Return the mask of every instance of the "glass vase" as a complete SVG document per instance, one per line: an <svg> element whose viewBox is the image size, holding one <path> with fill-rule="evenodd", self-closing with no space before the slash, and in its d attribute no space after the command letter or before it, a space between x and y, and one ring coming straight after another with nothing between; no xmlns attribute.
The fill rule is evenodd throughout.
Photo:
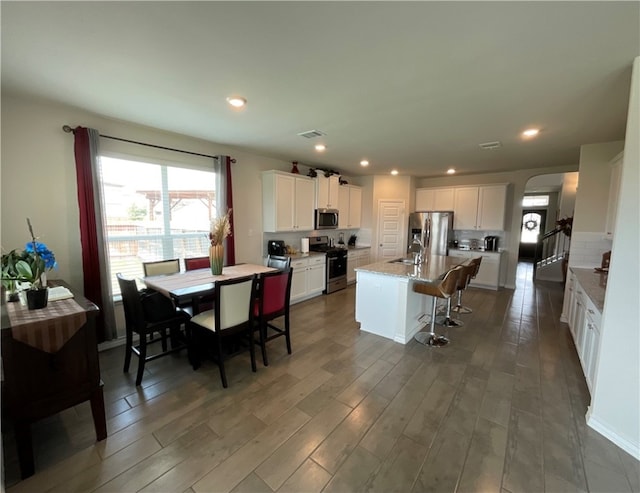
<svg viewBox="0 0 640 493"><path fill-rule="evenodd" d="M221 275L223 267L224 259L224 246L220 244L214 246L210 246L209 254L211 271L212 275Z"/></svg>

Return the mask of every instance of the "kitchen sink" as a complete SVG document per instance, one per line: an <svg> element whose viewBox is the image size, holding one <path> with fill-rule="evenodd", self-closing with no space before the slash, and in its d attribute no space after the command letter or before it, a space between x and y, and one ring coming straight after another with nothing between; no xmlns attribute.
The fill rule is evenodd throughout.
<svg viewBox="0 0 640 493"><path fill-rule="evenodd" d="M414 265L414 263L413 259L401 258L393 260L392 260L388 263L397 263L409 265Z"/></svg>

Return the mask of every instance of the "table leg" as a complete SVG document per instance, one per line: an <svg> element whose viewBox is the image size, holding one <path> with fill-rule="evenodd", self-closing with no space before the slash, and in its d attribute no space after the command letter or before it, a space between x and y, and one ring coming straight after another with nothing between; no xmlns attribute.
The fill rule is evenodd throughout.
<svg viewBox="0 0 640 493"><path fill-rule="evenodd" d="M101 381L99 386L92 394L90 400L92 414L93 418L97 441L104 440L107 436L106 419L103 392L103 384Z"/></svg>
<svg viewBox="0 0 640 493"><path fill-rule="evenodd" d="M32 439L30 423L22 421L16 421L15 426L16 443L21 472L21 478L24 479L33 475L35 471L34 462Z"/></svg>

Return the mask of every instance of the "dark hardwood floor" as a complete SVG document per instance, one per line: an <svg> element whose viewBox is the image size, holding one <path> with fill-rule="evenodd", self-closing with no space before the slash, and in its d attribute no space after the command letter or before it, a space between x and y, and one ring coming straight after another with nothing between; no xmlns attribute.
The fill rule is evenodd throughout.
<svg viewBox="0 0 640 493"><path fill-rule="evenodd" d="M452 342L446 348L427 348L413 341L405 346L359 331L354 318L355 287L292 306L292 356L287 355L283 338L270 342L270 366L252 374L247 356L237 356L228 365L229 388L223 390L216 365L208 361L194 373L183 353L148 363L141 388L134 387L136 360L130 374L122 374L123 347L100 353L105 392L109 437L96 445L88 402L33 425L36 475L20 482L11 423L3 421L3 477L9 492L80 491L121 492L135 491L180 492L223 491L244 492L348 492L352 491L399 492L640 492L639 462L585 425L589 395L567 326L559 321L563 288L557 283L531 283L531 264L520 264L516 291L468 289L463 301L475 311L462 317L466 326L446 331Z"/></svg>

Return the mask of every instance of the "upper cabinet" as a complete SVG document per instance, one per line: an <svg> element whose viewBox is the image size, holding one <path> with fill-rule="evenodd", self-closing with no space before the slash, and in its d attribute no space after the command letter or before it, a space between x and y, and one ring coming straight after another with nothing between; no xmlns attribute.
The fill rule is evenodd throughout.
<svg viewBox="0 0 640 493"><path fill-rule="evenodd" d="M416 211L449 211L454 210L454 188L425 188L416 190Z"/></svg>
<svg viewBox="0 0 640 493"><path fill-rule="evenodd" d="M326 177L320 173L316 179L316 208L338 209L339 201L339 178L337 175L333 175Z"/></svg>
<svg viewBox="0 0 640 493"><path fill-rule="evenodd" d="M362 189L359 187L351 185L343 185L339 187L339 198L338 202L339 206L339 223L338 227L341 229L352 229L359 228L361 224L362 200Z"/></svg>
<svg viewBox="0 0 640 493"><path fill-rule="evenodd" d="M443 188L421 189L416 190L416 210L454 210L454 229L461 230L504 230L507 184L498 185L467 186Z"/></svg>
<svg viewBox="0 0 640 493"><path fill-rule="evenodd" d="M489 186L479 186L477 230L504 230L507 187L506 185L493 185Z"/></svg>
<svg viewBox="0 0 640 493"><path fill-rule="evenodd" d="M615 223L618 206L618 198L620 189L623 153L621 153L614 157L610 164L611 169L610 176L610 185L608 199L608 204L606 220L606 231L605 229L606 238L612 240L615 230Z"/></svg>
<svg viewBox="0 0 640 493"><path fill-rule="evenodd" d="M263 228L265 232L302 231L310 231L314 229L315 187L315 180L303 176L277 171L267 171L262 173L263 209Z"/></svg>

